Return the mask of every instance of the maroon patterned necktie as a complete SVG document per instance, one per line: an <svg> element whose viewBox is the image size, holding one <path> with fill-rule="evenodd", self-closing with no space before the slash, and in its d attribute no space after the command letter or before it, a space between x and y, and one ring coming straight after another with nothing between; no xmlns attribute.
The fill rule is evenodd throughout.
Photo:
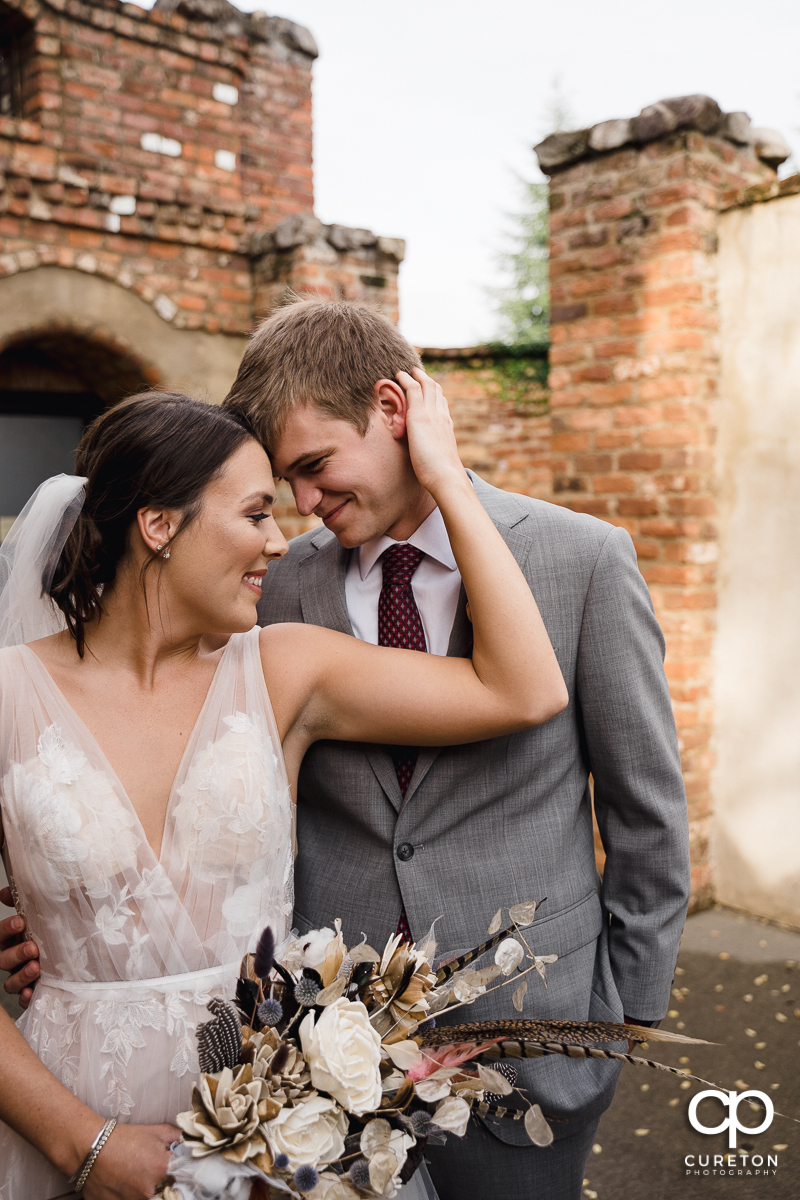
<svg viewBox="0 0 800 1200"><path fill-rule="evenodd" d="M378 608L378 645L410 649L426 652L427 648L423 627L411 585L411 580L423 557L423 552L408 544L397 544L386 551L382 558L383 579ZM415 767L418 751L415 747L390 748L401 793L404 798ZM412 942L412 937L404 909L399 918L397 930L404 942Z"/></svg>

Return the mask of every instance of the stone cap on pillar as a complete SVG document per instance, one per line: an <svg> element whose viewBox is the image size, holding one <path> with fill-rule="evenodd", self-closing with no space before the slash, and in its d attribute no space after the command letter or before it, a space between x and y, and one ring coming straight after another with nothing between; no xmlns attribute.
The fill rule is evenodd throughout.
<svg viewBox="0 0 800 1200"><path fill-rule="evenodd" d="M287 218L271 230L253 234L246 238L240 247L240 251L250 257L257 258L267 254L295 249L300 246L316 243L326 243L340 253L356 252L362 250L373 250L399 264L405 257L405 243L404 239L379 236L366 229L346 227L338 224L327 225L311 214L299 214Z"/></svg>
<svg viewBox="0 0 800 1200"><path fill-rule="evenodd" d="M534 147L542 171L549 174L587 158L660 139L679 130L694 130L726 139L738 145L751 145L756 156L775 169L791 155L791 148L777 130L752 127L750 116L743 112L723 113L716 101L706 95L694 94L659 101L642 109L638 117L607 120L580 130L554 132Z"/></svg>
<svg viewBox="0 0 800 1200"><path fill-rule="evenodd" d="M244 13L228 0L155 0L154 9L166 13L176 12L190 21L200 21L219 26L225 33L253 38L257 40L269 42L273 48L299 54L313 60L320 55L315 39L308 29L286 18L270 16L261 11Z"/></svg>

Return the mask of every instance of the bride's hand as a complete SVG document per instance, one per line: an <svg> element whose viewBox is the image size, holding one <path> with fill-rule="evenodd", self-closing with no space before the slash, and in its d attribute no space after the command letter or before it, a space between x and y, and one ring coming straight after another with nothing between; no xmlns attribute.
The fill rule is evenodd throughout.
<svg viewBox="0 0 800 1200"><path fill-rule="evenodd" d="M466 475L458 453L452 418L442 388L420 368L413 368L413 376L403 371L397 372L397 379L406 394L408 405L406 429L410 454L414 471L420 483L435 496L440 487L455 479L465 484Z"/></svg>
<svg viewBox="0 0 800 1200"><path fill-rule="evenodd" d="M118 1124L101 1151L90 1173L82 1194L88 1200L151 1200L167 1172L170 1145L181 1137L180 1130L167 1124L155 1125L134 1125Z"/></svg>

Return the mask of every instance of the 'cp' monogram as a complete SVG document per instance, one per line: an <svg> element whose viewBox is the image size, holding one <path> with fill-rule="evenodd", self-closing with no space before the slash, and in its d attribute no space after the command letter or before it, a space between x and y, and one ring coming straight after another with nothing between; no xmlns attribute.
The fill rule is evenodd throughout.
<svg viewBox="0 0 800 1200"><path fill-rule="evenodd" d="M720 1133L728 1128L729 1149L736 1149L737 1132L740 1130L749 1134L758 1134L764 1132L771 1125L774 1115L774 1108L770 1097L761 1091L749 1090L738 1094L734 1091L706 1090L695 1095L690 1102L688 1114L692 1127L699 1132L710 1135ZM708 1097L717 1098L728 1110L728 1115L717 1127L709 1127L702 1125L697 1117L697 1109L699 1102ZM758 1097L766 1111L765 1119L759 1127L752 1127L741 1124L738 1119L738 1107L741 1101L751 1097Z"/></svg>

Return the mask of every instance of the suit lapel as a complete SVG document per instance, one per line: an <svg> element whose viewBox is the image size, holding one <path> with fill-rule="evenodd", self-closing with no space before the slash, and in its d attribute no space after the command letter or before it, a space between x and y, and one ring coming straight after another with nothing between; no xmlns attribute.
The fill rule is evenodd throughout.
<svg viewBox="0 0 800 1200"><path fill-rule="evenodd" d="M326 530L322 530L311 542L315 550L302 561L299 571L300 599L304 622L313 624L351 635L353 632L346 606L345 581L349 552L339 544L335 537Z"/></svg>

